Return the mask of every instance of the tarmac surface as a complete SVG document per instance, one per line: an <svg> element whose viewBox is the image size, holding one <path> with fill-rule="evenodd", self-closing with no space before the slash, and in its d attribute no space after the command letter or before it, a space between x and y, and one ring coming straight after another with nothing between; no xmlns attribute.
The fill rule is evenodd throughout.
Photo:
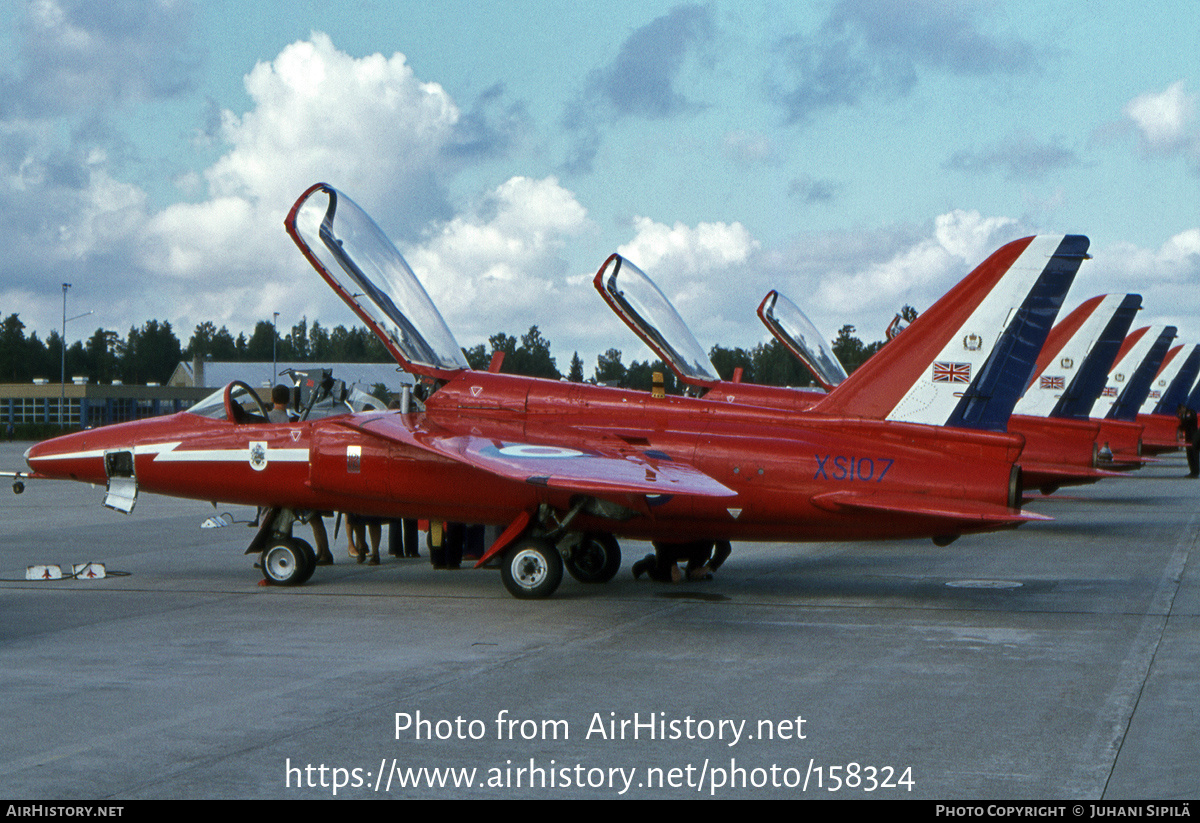
<svg viewBox="0 0 1200 823"><path fill-rule="evenodd" d="M6 708L0 721L0 795L36 800L170 798L611 798L622 797L1026 799L1045 800L1183 799L1200 797L1200 559L1197 555L1199 482L1184 479L1183 457L1170 456L1136 473L1029 503L1055 520L935 547L930 540L848 544L739 544L715 581L674 586L633 580L628 568L648 547L623 542L623 569L611 584L587 587L567 577L553 599L528 603L508 597L495 570L433 571L424 558L360 567L347 559L344 531L335 544L336 566L319 569L307 586L292 589L259 587L247 526L200 529L211 505L143 495L131 516L101 508L102 490L71 483L31 483L21 497L4 492L0 567L0 680ZM102 561L112 576L102 580L24 581L27 565ZM2 445L0 468L19 468L25 444ZM241 521L254 512L229 509Z"/></svg>

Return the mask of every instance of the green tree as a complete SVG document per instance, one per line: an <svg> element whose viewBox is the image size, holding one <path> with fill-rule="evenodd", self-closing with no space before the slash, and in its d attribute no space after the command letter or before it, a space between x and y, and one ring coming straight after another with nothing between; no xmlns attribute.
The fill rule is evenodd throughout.
<svg viewBox="0 0 1200 823"><path fill-rule="evenodd" d="M27 382L32 376L29 371L29 345L24 333L24 324L19 318L17 313L8 316L0 327L0 379L11 382Z"/></svg>
<svg viewBox="0 0 1200 823"><path fill-rule="evenodd" d="M241 352L238 343L226 327L222 326L213 337L211 343L211 350L206 354L214 360L219 361L236 361L244 358L244 351L245 345L244 336L240 336L242 343Z"/></svg>
<svg viewBox="0 0 1200 823"><path fill-rule="evenodd" d="M36 332L31 333L26 342L25 350L28 366L28 373L33 378L41 377L58 379L60 369L59 359L61 348L59 341L59 334L55 331L51 331L45 344L39 339Z"/></svg>
<svg viewBox="0 0 1200 823"><path fill-rule="evenodd" d="M119 362L118 369L124 382L136 384L151 382L166 383L182 358L182 348L169 323L165 321L149 320L140 328L131 328L129 334L124 343L117 346Z"/></svg>
<svg viewBox="0 0 1200 823"><path fill-rule="evenodd" d="M184 350L184 359L191 359L195 357L207 358L212 356L213 341L217 333L215 324L210 321L206 321L196 326L187 346Z"/></svg>
<svg viewBox="0 0 1200 823"><path fill-rule="evenodd" d="M270 321L261 320L257 322L254 330L246 346L246 356L249 361L256 362L270 362L278 350L277 347L278 339L275 328Z"/></svg>
<svg viewBox="0 0 1200 823"><path fill-rule="evenodd" d="M475 370L486 370L489 364L489 357L486 349L483 344L479 344L468 349L463 349L464 355L471 368Z"/></svg>
<svg viewBox="0 0 1200 823"><path fill-rule="evenodd" d="M611 347L604 353L598 356L597 363L594 373L594 382L599 383L606 383L619 384L624 380L626 369L621 362L622 355L620 350Z"/></svg>
<svg viewBox="0 0 1200 823"><path fill-rule="evenodd" d="M88 373L94 382L110 382L118 374L116 352L120 341L119 336L116 332L97 329L86 345L86 355Z"/></svg>
<svg viewBox="0 0 1200 823"><path fill-rule="evenodd" d="M556 366L556 362L550 353L550 343L540 332L539 328L534 324L521 339L521 344L514 353L514 362L509 370L511 373L540 378L559 379L561 375Z"/></svg>
<svg viewBox="0 0 1200 823"><path fill-rule="evenodd" d="M653 376L655 372L663 374L663 381L664 391L669 394L679 394L679 387L675 375L660 359L655 361L633 361L629 366L621 383L622 387L634 390L650 392L653 387Z"/></svg>
<svg viewBox="0 0 1200 823"><path fill-rule="evenodd" d="M718 345L714 345L709 354L711 362L717 369L719 378L727 381L732 380L735 369L739 367L743 369L742 381L747 382L762 382L756 375L752 353L740 348L729 349Z"/></svg>
<svg viewBox="0 0 1200 823"><path fill-rule="evenodd" d="M329 353L331 349L330 338L328 331L318 323L315 319L309 331L309 343L308 348L310 355L314 361L329 360Z"/></svg>
<svg viewBox="0 0 1200 823"><path fill-rule="evenodd" d="M772 338L769 342L758 344L752 352L755 381L765 385L800 387L809 386L812 382L811 376L799 360L781 343Z"/></svg>
<svg viewBox="0 0 1200 823"><path fill-rule="evenodd" d="M581 383L584 379L583 370L583 362L576 350L573 355L571 362L568 377L569 382Z"/></svg>
<svg viewBox="0 0 1200 823"><path fill-rule="evenodd" d="M503 352L505 360L501 367L502 372L506 366L511 370L512 364L508 361L515 353L517 346L516 338L502 332L492 335L489 339L489 344L490 350L489 361L498 352Z"/></svg>
<svg viewBox="0 0 1200 823"><path fill-rule="evenodd" d="M305 362L310 361L310 343L306 316L302 317L301 321L292 327L291 331L286 340L286 347L290 353L286 359Z"/></svg>

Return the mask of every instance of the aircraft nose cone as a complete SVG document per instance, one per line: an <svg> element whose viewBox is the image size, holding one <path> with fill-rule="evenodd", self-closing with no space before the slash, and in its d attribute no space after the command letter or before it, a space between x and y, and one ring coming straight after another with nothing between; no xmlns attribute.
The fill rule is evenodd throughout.
<svg viewBox="0 0 1200 823"><path fill-rule="evenodd" d="M37 471L35 464L43 454L43 450L40 449L41 444L35 444L25 450L23 457L26 464L31 471Z"/></svg>
<svg viewBox="0 0 1200 823"><path fill-rule="evenodd" d="M27 465L33 470L33 462L43 455L44 451L45 450L41 449L42 444L38 443L31 446L25 450L23 457Z"/></svg>
<svg viewBox="0 0 1200 823"><path fill-rule="evenodd" d="M84 480L88 482L96 482L96 478L103 478L103 451L88 451L77 435L69 434L33 445L25 453L24 458L30 469L43 476Z"/></svg>

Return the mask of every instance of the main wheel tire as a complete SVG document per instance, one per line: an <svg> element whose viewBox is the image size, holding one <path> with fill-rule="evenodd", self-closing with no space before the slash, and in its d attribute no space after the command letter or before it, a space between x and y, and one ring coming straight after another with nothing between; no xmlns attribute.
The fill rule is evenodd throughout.
<svg viewBox="0 0 1200 823"><path fill-rule="evenodd" d="M304 549L303 542L291 539L279 539L268 544L260 556L260 564L264 578L271 584L285 586L299 586L312 575L313 565Z"/></svg>
<svg viewBox="0 0 1200 823"><path fill-rule="evenodd" d="M296 585L301 585L307 582L312 576L316 568L316 556L315 551L308 542L300 538L293 537L291 542L295 543L305 556L306 570L301 576L301 578Z"/></svg>
<svg viewBox="0 0 1200 823"><path fill-rule="evenodd" d="M519 541L506 552L501 570L504 585L511 595L520 599L538 599L548 597L555 591L561 582L563 569L563 561L557 550L548 541L538 538L527 538Z"/></svg>
<svg viewBox="0 0 1200 823"><path fill-rule="evenodd" d="M618 573L621 563L621 555L618 542L612 535L601 533L589 533L584 535L577 547L573 549L569 558L564 561L566 569L577 581L587 584L609 582Z"/></svg>

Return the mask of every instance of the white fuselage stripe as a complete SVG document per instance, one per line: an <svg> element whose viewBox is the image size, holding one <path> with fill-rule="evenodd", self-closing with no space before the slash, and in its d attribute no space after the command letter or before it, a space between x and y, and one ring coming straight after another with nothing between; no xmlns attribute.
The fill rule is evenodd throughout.
<svg viewBox="0 0 1200 823"><path fill-rule="evenodd" d="M135 455L153 454L155 462L247 462L250 458L250 446L238 449L198 449L178 450L179 441L166 443L139 445L132 448ZM48 461L94 459L102 459L106 453L123 449L115 448L42 455L33 458L31 462ZM270 460L282 462L309 462L309 450L305 448L273 448L267 445L267 453Z"/></svg>

